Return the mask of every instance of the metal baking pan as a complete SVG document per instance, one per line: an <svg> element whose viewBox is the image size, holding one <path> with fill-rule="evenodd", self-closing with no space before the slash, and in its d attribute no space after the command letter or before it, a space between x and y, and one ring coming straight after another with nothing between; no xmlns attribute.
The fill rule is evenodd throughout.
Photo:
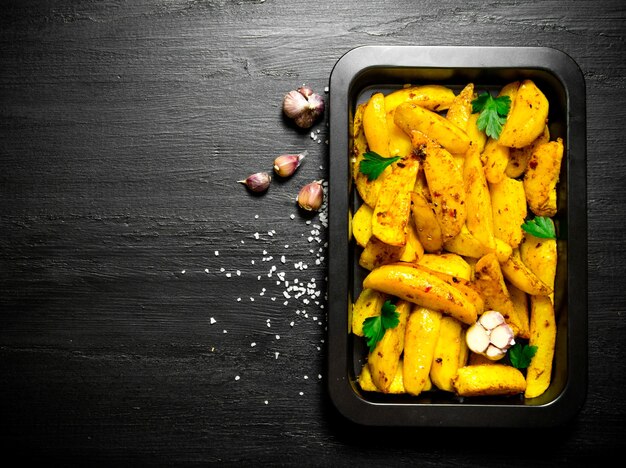
<svg viewBox="0 0 626 468"><path fill-rule="evenodd" d="M533 427L561 425L575 416L585 402L587 388L587 222L586 199L586 118L584 78L577 64L564 52L544 47L441 47L419 46L366 46L350 50L337 61L330 78L330 141L328 315L328 385L331 398L340 413L357 424L386 426L465 427ZM522 397L484 397L462 398L447 392L425 392L418 396L379 394L361 391L356 381L367 354L363 340L349 333L349 309L359 292L366 272L358 264L357 248L349 236L349 217L357 207L358 199L352 186L349 162L351 144L349 131L356 105L378 90L390 91L406 84L442 84L458 90L471 81L479 89L497 89L509 82L527 78L534 80L550 101L549 119L551 138L562 137L565 147L558 192L559 210L554 219L558 227L559 263L557 268L556 293L557 338L551 385L542 396L528 400Z"/></svg>

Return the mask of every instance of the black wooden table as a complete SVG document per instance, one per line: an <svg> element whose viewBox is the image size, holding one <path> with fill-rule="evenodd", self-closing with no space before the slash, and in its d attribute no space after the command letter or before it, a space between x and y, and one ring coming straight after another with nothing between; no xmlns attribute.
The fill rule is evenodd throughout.
<svg viewBox="0 0 626 468"><path fill-rule="evenodd" d="M26 459L84 464L199 464L484 466L585 465L624 448L625 322L625 207L626 7L622 1L433 1L312 2L276 0L40 1L12 0L0 6L0 366L1 438L7 453ZM329 180L326 118L310 131L298 131L281 114L283 94L305 83L324 96L333 65L348 49L366 44L552 46L569 54L581 66L587 85L589 256L589 387L585 407L567 427L545 430L362 429L341 418L329 401L325 371L327 232L326 211L305 217L294 202L300 186L313 180ZM264 196L252 196L238 181L253 172L271 169L274 156L306 150L309 154L294 177L274 183Z"/></svg>

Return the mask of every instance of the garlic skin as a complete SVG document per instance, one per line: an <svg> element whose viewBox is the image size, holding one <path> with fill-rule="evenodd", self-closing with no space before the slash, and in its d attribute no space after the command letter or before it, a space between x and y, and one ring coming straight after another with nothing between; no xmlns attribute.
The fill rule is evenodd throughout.
<svg viewBox="0 0 626 468"><path fill-rule="evenodd" d="M294 174L301 163L308 153L308 151L304 151L299 154L289 154L281 155L275 158L273 167L276 174L281 177L288 177Z"/></svg>
<svg viewBox="0 0 626 468"><path fill-rule="evenodd" d="M324 100L321 95L314 93L309 87L303 86L295 90L291 91L284 96L283 103L283 111L287 117L292 118L298 127L302 128L310 128L324 112L325 105Z"/></svg>
<svg viewBox="0 0 626 468"><path fill-rule="evenodd" d="M470 350L478 354L484 355L491 360L497 360L501 359L505 356L508 349L515 343L513 330L506 322L501 313L497 311L486 311L481 316L476 323L469 327L466 333L466 342Z"/></svg>
<svg viewBox="0 0 626 468"><path fill-rule="evenodd" d="M301 188L296 200L299 206L306 211L318 211L322 206L324 198L324 193L321 180L310 183Z"/></svg>
<svg viewBox="0 0 626 468"><path fill-rule="evenodd" d="M261 193L266 191L269 187L271 180L271 176L266 172L258 172L249 176L244 180L236 181L247 186L247 188L253 192L257 193Z"/></svg>

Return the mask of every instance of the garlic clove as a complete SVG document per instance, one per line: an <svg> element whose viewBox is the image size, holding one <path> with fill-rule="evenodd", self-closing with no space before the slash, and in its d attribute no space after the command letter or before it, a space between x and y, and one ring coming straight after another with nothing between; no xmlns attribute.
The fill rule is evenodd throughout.
<svg viewBox="0 0 626 468"><path fill-rule="evenodd" d="M293 119L304 113L308 105L308 100L304 95L297 91L291 91L286 94L283 100L283 111L288 117Z"/></svg>
<svg viewBox="0 0 626 468"><path fill-rule="evenodd" d="M301 188L296 201L301 208L307 211L316 211L320 209L322 205L324 197L324 192L322 186L322 180L318 181L315 181L308 184Z"/></svg>
<svg viewBox="0 0 626 468"><path fill-rule="evenodd" d="M506 354L506 351L499 348L493 345L489 345L489 346L484 354L485 356L491 360L499 360L503 358Z"/></svg>
<svg viewBox="0 0 626 468"><path fill-rule="evenodd" d="M491 330L503 323L505 323L505 319L500 312L494 310L490 310L485 312L480 316L479 321L483 326L486 330Z"/></svg>
<svg viewBox="0 0 626 468"><path fill-rule="evenodd" d="M505 351L511 346L515 343L514 338L514 333L511 327L508 324L504 323L498 326L492 330L489 338L492 344L497 347L504 351Z"/></svg>
<svg viewBox="0 0 626 468"><path fill-rule="evenodd" d="M298 92L308 99L310 96L314 94L313 90L309 87L305 85L303 85L297 89Z"/></svg>
<svg viewBox="0 0 626 468"><path fill-rule="evenodd" d="M466 336L465 336L467 345L470 350L476 353L481 354L485 352L490 344L490 338L487 332L479 322L477 322L469 327L466 332Z"/></svg>
<svg viewBox="0 0 626 468"><path fill-rule="evenodd" d="M249 190L256 193L260 193L266 191L269 187L271 180L271 176L266 172L259 172L249 176L244 180L237 181L247 186Z"/></svg>
<svg viewBox="0 0 626 468"><path fill-rule="evenodd" d="M299 154L287 154L279 156L274 160L274 170L276 174L282 177L288 177L292 175L300 165L302 161L309 152L305 151Z"/></svg>

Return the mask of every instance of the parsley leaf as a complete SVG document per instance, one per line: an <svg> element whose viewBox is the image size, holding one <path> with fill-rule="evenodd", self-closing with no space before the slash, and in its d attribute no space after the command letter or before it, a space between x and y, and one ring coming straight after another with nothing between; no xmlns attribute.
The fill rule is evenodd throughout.
<svg viewBox="0 0 626 468"><path fill-rule="evenodd" d="M532 235L539 238L552 239L556 238L555 228L552 220L547 217L538 216L533 219L524 222L521 226L523 230Z"/></svg>
<svg viewBox="0 0 626 468"><path fill-rule="evenodd" d="M388 300L382 306L380 315L366 318L363 323L363 332L366 339L370 352L372 352L376 345L383 337L387 329L395 328L399 322L399 314L396 310L396 306Z"/></svg>
<svg viewBox="0 0 626 468"><path fill-rule="evenodd" d="M394 162L401 159L399 156L386 158L373 151L370 151L363 154L363 159L360 164L360 172L367 175L369 181L377 179L384 170L388 166Z"/></svg>
<svg viewBox="0 0 626 468"><path fill-rule="evenodd" d="M528 367L537 350L537 346L531 345L524 345L517 343L511 347L508 352L510 361L512 365L516 368L520 369L524 369Z"/></svg>
<svg viewBox="0 0 626 468"><path fill-rule="evenodd" d="M498 139L502 130L502 126L506 123L507 117L511 104L511 100L509 96L501 96L494 99L487 91L480 94L477 98L472 101L472 113L481 112L477 121L478 130L484 130L487 136Z"/></svg>

